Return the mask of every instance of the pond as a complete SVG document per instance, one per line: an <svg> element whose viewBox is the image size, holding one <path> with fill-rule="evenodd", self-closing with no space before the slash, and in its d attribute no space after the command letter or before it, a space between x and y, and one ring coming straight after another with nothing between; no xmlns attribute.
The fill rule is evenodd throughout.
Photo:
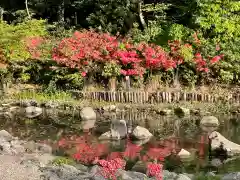
<svg viewBox="0 0 240 180"><path fill-rule="evenodd" d="M105 112L97 111L97 122L82 122L80 116L80 110L65 110L43 109L43 114L35 118L27 118L21 113L13 113L10 118L5 116L0 116L0 129L4 129L15 136L28 141L32 140L36 141L55 142L63 137L71 135L83 136L82 135L87 133L83 131L83 128L91 129L90 134L88 131L87 135L88 137L98 141L98 137L102 134L110 130L112 120L119 120L123 119L127 122L128 131L131 132L134 127L139 126L144 127L150 131L154 136L150 141L142 145L145 148L153 146L159 142L163 142L169 146L177 146L178 150L184 149L190 152L192 156L187 160L182 160L173 155L166 158L164 164L166 169L180 173L190 173L203 172L205 173L211 171L218 173L223 173L236 172L240 171L240 159L237 158L217 167L211 165L209 154L210 154L208 140L206 134L202 132L199 126L202 117L197 115L193 115L181 118L176 116L163 116L156 113L145 111L135 111L131 110L123 112ZM214 116L218 118L220 122L220 125L217 131L221 133L226 138L240 145L240 116L236 115L230 115L215 114ZM126 140L119 141L108 141L113 150L122 149L126 146ZM202 147L203 151L201 156L197 155L197 154ZM166 143L170 141L175 143ZM18 112L22 112L21 108Z"/></svg>

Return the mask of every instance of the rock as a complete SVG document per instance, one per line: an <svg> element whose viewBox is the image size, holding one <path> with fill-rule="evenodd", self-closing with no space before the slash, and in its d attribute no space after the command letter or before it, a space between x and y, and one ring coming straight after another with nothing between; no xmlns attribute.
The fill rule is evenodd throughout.
<svg viewBox="0 0 240 180"><path fill-rule="evenodd" d="M82 122L81 120L81 125L83 129L83 130L87 130L91 129L95 126L96 120L83 120Z"/></svg>
<svg viewBox="0 0 240 180"><path fill-rule="evenodd" d="M30 101L28 100L23 100L20 102L20 106L25 107L30 107L31 105Z"/></svg>
<svg viewBox="0 0 240 180"><path fill-rule="evenodd" d="M93 166L90 170L90 172L89 172L93 180L107 180L99 173L101 172L101 168L97 165Z"/></svg>
<svg viewBox="0 0 240 180"><path fill-rule="evenodd" d="M194 179L195 175L193 174L183 173L183 175L184 175L191 179Z"/></svg>
<svg viewBox="0 0 240 180"><path fill-rule="evenodd" d="M212 177L216 176L214 172L208 172L206 175L206 176L211 177Z"/></svg>
<svg viewBox="0 0 240 180"><path fill-rule="evenodd" d="M0 133L0 138L5 139L3 140L10 141L14 139L14 138L11 134L4 130L1 130Z"/></svg>
<svg viewBox="0 0 240 180"><path fill-rule="evenodd" d="M222 179L223 180L240 180L240 172L233 172L235 173L230 173L223 176Z"/></svg>
<svg viewBox="0 0 240 180"><path fill-rule="evenodd" d="M179 107L174 109L174 113L178 116L182 116L180 117L185 116L189 116L190 114L190 110L186 108L182 107Z"/></svg>
<svg viewBox="0 0 240 180"><path fill-rule="evenodd" d="M167 170L163 170L163 179L166 180L164 179L169 180L175 180L177 176L178 175L174 172L170 172Z"/></svg>
<svg viewBox="0 0 240 180"><path fill-rule="evenodd" d="M37 149L39 152L43 153L52 154L52 147L46 144L38 143L36 143Z"/></svg>
<svg viewBox="0 0 240 180"><path fill-rule="evenodd" d="M132 133L134 137L140 140L147 139L151 138L153 135L145 128L138 126L135 128L134 127L133 133Z"/></svg>
<svg viewBox="0 0 240 180"><path fill-rule="evenodd" d="M183 159L186 159L191 157L191 153L185 150L186 149L181 149L181 150L178 154L179 157Z"/></svg>
<svg viewBox="0 0 240 180"><path fill-rule="evenodd" d="M94 110L92 109L94 108L89 107L85 107L81 110L80 115L82 119L83 120L87 121L88 120L96 120L96 114Z"/></svg>
<svg viewBox="0 0 240 180"><path fill-rule="evenodd" d="M33 153L31 154L26 154L22 157L21 164L26 165L24 166L29 166L33 165L41 167L44 167L52 162L55 158L53 155L49 154L43 154Z"/></svg>
<svg viewBox="0 0 240 180"><path fill-rule="evenodd" d="M58 103L51 101L47 102L43 105L47 108L57 108L58 107Z"/></svg>
<svg viewBox="0 0 240 180"><path fill-rule="evenodd" d="M213 132L209 135L209 139L211 139L211 146L212 150L214 150L220 147L222 143L224 149L226 149L229 156L230 155L239 155L240 153L240 145L239 145L235 143L230 141L223 136L218 132L215 131Z"/></svg>
<svg viewBox="0 0 240 180"><path fill-rule="evenodd" d="M117 178L118 177L122 180L143 180L147 179L147 176L144 174L143 173L130 171L118 170L117 174Z"/></svg>
<svg viewBox="0 0 240 180"><path fill-rule="evenodd" d="M116 106L114 105L110 105L108 106L104 106L103 109L105 111L116 111Z"/></svg>
<svg viewBox="0 0 240 180"><path fill-rule="evenodd" d="M179 174L177 178L177 180L191 180L188 176L183 174Z"/></svg>
<svg viewBox="0 0 240 180"><path fill-rule="evenodd" d="M200 122L200 125L203 131L209 132L213 132L214 131L218 128L219 124L219 123L218 119L214 116L206 116L202 118Z"/></svg>
<svg viewBox="0 0 240 180"><path fill-rule="evenodd" d="M87 172L88 171L88 167L81 164L76 164L75 167L79 170L83 172Z"/></svg>
<svg viewBox="0 0 240 180"><path fill-rule="evenodd" d="M43 111L42 108L33 106L30 106L25 108L26 117L31 118L37 117L37 116L41 115Z"/></svg>
<svg viewBox="0 0 240 180"><path fill-rule="evenodd" d="M72 166L63 164L65 165L57 166L53 166L45 167L41 168L42 174L43 172L42 178L45 180L80 180L88 179L91 177L85 172L83 172L79 170Z"/></svg>
<svg viewBox="0 0 240 180"><path fill-rule="evenodd" d="M111 127L111 131L113 131L112 134L114 134L115 132L119 132L118 133L120 136L120 138L125 138L127 135L127 128L126 121L124 120L115 120L113 121L112 122Z"/></svg>
<svg viewBox="0 0 240 180"><path fill-rule="evenodd" d="M107 132L106 132L102 134L99 138L99 140L120 140L121 138L119 132L112 130Z"/></svg>
<svg viewBox="0 0 240 180"><path fill-rule="evenodd" d="M139 161L132 167L132 171L140 172L145 173L147 169L146 170L146 166L144 162L143 161Z"/></svg>
<svg viewBox="0 0 240 180"><path fill-rule="evenodd" d="M210 161L212 162L210 162L213 167L218 167L224 164L222 162L220 159L216 158L215 158Z"/></svg>
<svg viewBox="0 0 240 180"><path fill-rule="evenodd" d="M171 115L172 114L172 110L170 109L162 109L164 110L160 110L159 114L162 115Z"/></svg>
<svg viewBox="0 0 240 180"><path fill-rule="evenodd" d="M11 141L10 145L11 143L11 148L14 149L17 154L22 153L26 152L25 151L24 145L23 147L21 141L17 140L14 140L12 141Z"/></svg>

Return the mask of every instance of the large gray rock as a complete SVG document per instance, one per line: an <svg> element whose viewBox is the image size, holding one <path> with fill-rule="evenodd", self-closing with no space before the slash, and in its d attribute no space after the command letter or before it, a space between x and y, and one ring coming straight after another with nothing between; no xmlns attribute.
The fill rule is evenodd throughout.
<svg viewBox="0 0 240 180"><path fill-rule="evenodd" d="M122 180L146 180L147 178L147 176L145 174L138 172L129 171L119 170L117 174L118 174L118 177Z"/></svg>
<svg viewBox="0 0 240 180"><path fill-rule="evenodd" d="M30 107L26 107L25 110L25 116L28 118L33 118L38 116L42 114L43 111L42 108L33 106L28 106Z"/></svg>
<svg viewBox="0 0 240 180"><path fill-rule="evenodd" d="M72 166L63 164L65 165L57 166L52 166L41 168L42 174L43 172L42 178L45 180L80 180L89 179L90 177L90 176L87 172L83 172Z"/></svg>
<svg viewBox="0 0 240 180"><path fill-rule="evenodd" d="M177 178L177 180L191 180L187 175L183 174L179 174Z"/></svg>
<svg viewBox="0 0 240 180"><path fill-rule="evenodd" d="M81 120L81 125L83 129L84 130L88 130L94 128L96 121L97 120L83 120L82 122Z"/></svg>
<svg viewBox="0 0 240 180"><path fill-rule="evenodd" d="M163 170L163 179L166 180L164 179L169 180L175 180L177 176L178 175L174 172L170 172L167 170Z"/></svg>
<svg viewBox="0 0 240 180"><path fill-rule="evenodd" d="M144 139L148 139L152 137L153 136L149 131L148 129L147 131L147 129L143 127L137 126L138 127L134 128L133 133L132 133L134 137L140 140Z"/></svg>
<svg viewBox="0 0 240 180"><path fill-rule="evenodd" d="M180 149L182 150L178 153L178 156L182 159L187 159L191 157L191 153L184 149Z"/></svg>
<svg viewBox="0 0 240 180"><path fill-rule="evenodd" d="M11 134L4 130L1 130L0 133L0 139L5 139L3 140L10 141L14 139L14 138Z"/></svg>
<svg viewBox="0 0 240 180"><path fill-rule="evenodd" d="M239 145L235 143L230 141L223 136L218 132L215 131L213 132L209 135L209 137L211 140L211 148L214 149L219 148L222 143L223 147L223 148L227 150L228 155L239 155L240 153L240 145Z"/></svg>
<svg viewBox="0 0 240 180"><path fill-rule="evenodd" d="M200 122L200 125L203 131L209 132L213 132L214 131L218 128L219 124L219 123L218 119L214 116L206 116L202 118Z"/></svg>
<svg viewBox="0 0 240 180"><path fill-rule="evenodd" d="M223 176L222 179L223 180L240 180L240 172L233 172L235 173L230 173Z"/></svg>
<svg viewBox="0 0 240 180"><path fill-rule="evenodd" d="M94 110L92 109L94 108L89 107L85 107L81 110L80 115L83 121L84 120L86 121L91 120L96 120L96 114Z"/></svg>
<svg viewBox="0 0 240 180"><path fill-rule="evenodd" d="M99 138L99 140L120 140L121 138L119 132L112 130L110 131L108 131L102 134Z"/></svg>
<svg viewBox="0 0 240 180"><path fill-rule="evenodd" d="M126 121L124 120L115 120L113 121L112 122L111 127L111 131L116 132L118 132L120 136L120 138L124 138L126 137L128 132L127 133L127 128Z"/></svg>

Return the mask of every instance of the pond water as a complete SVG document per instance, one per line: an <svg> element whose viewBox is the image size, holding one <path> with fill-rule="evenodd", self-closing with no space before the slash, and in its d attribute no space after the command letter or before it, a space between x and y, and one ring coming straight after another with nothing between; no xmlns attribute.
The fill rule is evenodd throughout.
<svg viewBox="0 0 240 180"><path fill-rule="evenodd" d="M37 118L29 119L20 114L13 115L12 118L0 117L0 129L4 129L15 136L25 140L44 141L56 142L58 140L67 135L75 135L80 136L84 134L83 127L91 128L91 132L90 136L96 140L102 133L109 131L112 120L124 119L127 123L129 131L134 127L138 125L146 128L154 135L154 139L142 146L153 146L157 141L165 142L165 140L174 139L175 143L179 150L182 148L188 151L193 155L191 160L183 161L175 157L166 158L164 163L166 168L172 171L191 173L213 171L219 173L233 172L240 171L240 159L237 158L216 168L211 165L209 157L209 146L206 136L199 127L201 116L192 116L181 118L174 116L163 116L155 113L144 111L131 111L115 113L97 113L97 122L88 122L82 123L80 119L80 111L76 110L66 110L64 111L44 109L43 114ZM240 145L240 116L236 115L227 115L217 114L215 115L219 120L221 125L219 127L217 131L221 133L226 138ZM125 140L110 142L111 147L122 149L126 144ZM196 155L200 147L203 147L204 151L203 155L200 157ZM206 139L200 139L204 137Z"/></svg>

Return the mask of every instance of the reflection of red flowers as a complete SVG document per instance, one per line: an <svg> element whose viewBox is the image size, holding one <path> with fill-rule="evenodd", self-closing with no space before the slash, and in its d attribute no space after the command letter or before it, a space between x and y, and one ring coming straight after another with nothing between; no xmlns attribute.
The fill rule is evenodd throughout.
<svg viewBox="0 0 240 180"><path fill-rule="evenodd" d="M81 73L82 77L85 77L87 73L85 72L83 72Z"/></svg>

